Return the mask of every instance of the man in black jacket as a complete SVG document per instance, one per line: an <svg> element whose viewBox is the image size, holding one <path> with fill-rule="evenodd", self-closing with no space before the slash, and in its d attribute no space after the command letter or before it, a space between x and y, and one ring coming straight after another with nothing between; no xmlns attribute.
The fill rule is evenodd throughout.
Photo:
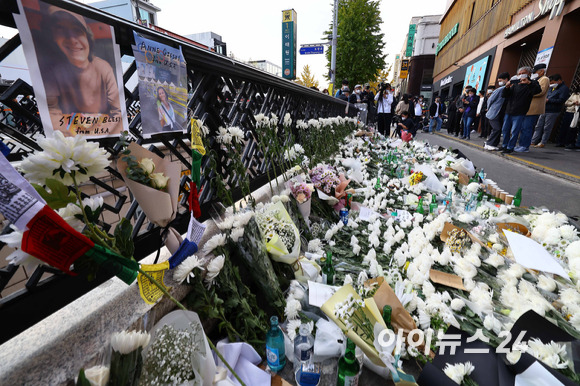
<svg viewBox="0 0 580 386"><path fill-rule="evenodd" d="M548 90L545 108L545 113L540 116L536 125L534 134L532 140L533 147L539 148L543 148L550 137L551 132L556 122L558 117L563 109L564 104L569 96L569 88L564 83L560 74L555 74L549 77L550 87Z"/></svg>
<svg viewBox="0 0 580 386"><path fill-rule="evenodd" d="M442 123L442 115L445 114L445 105L441 101L441 97L437 96L434 101L431 105L429 110L430 116L429 132L433 135L433 126L436 125L436 130L438 133L441 129Z"/></svg>
<svg viewBox="0 0 580 386"><path fill-rule="evenodd" d="M508 154L513 152L521 130L524 117L528 111L534 95L541 92L541 88L539 84L536 80L530 80L530 76L532 71L531 67L523 67L518 70L517 77L513 77L506 85L502 93L503 98L507 100L506 112L502 129L504 139L503 140L502 153Z"/></svg>

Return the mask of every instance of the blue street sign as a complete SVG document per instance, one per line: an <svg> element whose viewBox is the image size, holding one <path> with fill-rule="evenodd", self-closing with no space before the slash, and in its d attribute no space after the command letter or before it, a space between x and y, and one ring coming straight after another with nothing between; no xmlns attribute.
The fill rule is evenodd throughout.
<svg viewBox="0 0 580 386"><path fill-rule="evenodd" d="M300 51L300 55L320 54L323 54L324 52L324 47L322 46L312 46L308 47L301 47L299 53Z"/></svg>

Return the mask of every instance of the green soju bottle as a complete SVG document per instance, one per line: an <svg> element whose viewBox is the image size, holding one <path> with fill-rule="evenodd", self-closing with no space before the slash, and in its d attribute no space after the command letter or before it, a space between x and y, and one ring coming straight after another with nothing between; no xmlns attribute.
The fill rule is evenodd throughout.
<svg viewBox="0 0 580 386"><path fill-rule="evenodd" d="M380 177L381 176L378 176L376 181L375 188L377 190L381 188Z"/></svg>
<svg viewBox="0 0 580 386"><path fill-rule="evenodd" d="M345 353L338 361L338 371L337 386L349 386L358 385L358 380L360 365L356 357L355 351L356 345L349 339L347 339L347 345Z"/></svg>
<svg viewBox="0 0 580 386"><path fill-rule="evenodd" d="M419 195L419 200L416 211L417 213L424 214L423 202L423 198L420 196Z"/></svg>
<svg viewBox="0 0 580 386"><path fill-rule="evenodd" d="M332 255L330 251L327 251L326 256L325 264L322 268L322 278L323 284L332 285L334 285L335 279L335 270L332 263Z"/></svg>
<svg viewBox="0 0 580 386"><path fill-rule="evenodd" d="M521 205L522 195L522 188L519 188L515 196L514 197L513 202L514 206L518 207Z"/></svg>
<svg viewBox="0 0 580 386"><path fill-rule="evenodd" d="M382 316L384 321L386 325L390 330L394 330L391 323L392 312L392 308L390 305L386 305L383 307Z"/></svg>
<svg viewBox="0 0 580 386"><path fill-rule="evenodd" d="M435 213L438 207L437 199L435 193L434 195L433 193L431 202L429 206L429 212L431 213Z"/></svg>
<svg viewBox="0 0 580 386"><path fill-rule="evenodd" d="M272 316L270 320L271 326L267 334L266 341L266 353L268 365L272 371L277 372L283 369L286 363L285 346L283 333L278 325L278 316Z"/></svg>

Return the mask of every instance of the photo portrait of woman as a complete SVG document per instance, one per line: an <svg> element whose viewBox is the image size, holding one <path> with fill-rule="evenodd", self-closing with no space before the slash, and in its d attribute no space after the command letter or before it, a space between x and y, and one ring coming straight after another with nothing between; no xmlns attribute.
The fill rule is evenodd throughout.
<svg viewBox="0 0 580 386"><path fill-rule="evenodd" d="M36 88L44 87L45 103L39 103L39 108L44 125L63 132L67 136L73 136L80 133L94 137L119 135L126 124L125 110L123 93L118 82L122 82L122 73L116 66L116 59L119 55L114 40L114 32L110 26L84 17L71 11L35 0L22 0L32 43L23 44L28 61L32 62L29 57L37 62L30 65L32 71L37 73L31 78L41 80L32 85Z"/></svg>
<svg viewBox="0 0 580 386"><path fill-rule="evenodd" d="M157 106L160 124L162 128L162 131L172 131L176 129L175 113L171 104L169 100L169 95L164 87L157 87Z"/></svg>

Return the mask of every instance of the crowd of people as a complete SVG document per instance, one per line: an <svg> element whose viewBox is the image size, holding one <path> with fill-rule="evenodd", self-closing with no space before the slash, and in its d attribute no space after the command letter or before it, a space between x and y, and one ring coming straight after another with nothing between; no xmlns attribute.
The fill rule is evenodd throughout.
<svg viewBox="0 0 580 386"><path fill-rule="evenodd" d="M355 85L352 94L347 80L344 80L340 89L335 93L335 97L363 107L367 112L367 124L376 126L377 131L386 136L398 136L407 142L415 137L420 129L429 125L431 132L435 124L436 130L440 130L445 112L445 106L438 97L428 110L423 95L413 97L407 94L396 96L393 89L389 83L379 83L376 95L367 83L364 87L359 84ZM428 111L432 118L430 124L425 121Z"/></svg>
<svg viewBox="0 0 580 386"><path fill-rule="evenodd" d="M396 95L389 83L380 83L375 96L369 85L355 85L352 94L347 80L342 81L342 87L335 92L335 97L364 107L367 112L367 123L375 126L380 133L387 136L398 136L407 139L414 138L421 129L432 134L441 130L445 121L448 133L465 140L470 140L472 134L477 135L485 140L484 149L490 151L500 151L508 154L513 152L522 153L529 152L531 147L537 149L544 148L550 139L556 143L556 147L562 147L569 151L580 151L580 136L578 132L579 125L580 91L577 87L571 90L563 81L560 74L546 74L546 64L539 64L533 67L521 67L513 77L507 72L503 72L498 75L496 85L491 84L484 90L478 90L467 84L461 94L444 101L437 95L428 108L423 96Z"/></svg>
<svg viewBox="0 0 580 386"><path fill-rule="evenodd" d="M552 131L557 131L553 139L557 147L562 147L570 151L580 150L580 136L577 135L580 100L580 90L576 89L570 90L559 74L546 75L546 64L538 64L532 68L524 67L518 69L517 74L512 76L507 72L503 72L498 75L496 85L491 85L485 90L478 91L469 85L465 87L462 93L449 102L448 132L469 141L471 133L479 132L479 137L486 139L484 150L499 151L508 154L514 152L521 153L530 152L530 147L538 149L544 148L552 136Z"/></svg>

